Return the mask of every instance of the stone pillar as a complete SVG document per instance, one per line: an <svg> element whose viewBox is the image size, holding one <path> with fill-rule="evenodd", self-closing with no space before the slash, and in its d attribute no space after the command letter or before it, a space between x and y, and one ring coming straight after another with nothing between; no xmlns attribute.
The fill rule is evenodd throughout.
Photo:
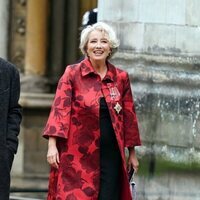
<svg viewBox="0 0 200 200"><path fill-rule="evenodd" d="M65 28L70 27L70 33L66 35L65 42L65 51L64 49L65 57L65 62L67 65L72 63L76 62L77 57L78 41L79 36L77 31L79 27L77 27L78 21L78 10L75 8L79 7L79 1L77 0L68 0L66 9L65 18L66 16L65 23ZM72 21L75 22L77 23L72 23ZM67 50L71 49L70 50L70 51ZM67 29L66 30L67 32Z"/></svg>
<svg viewBox="0 0 200 200"><path fill-rule="evenodd" d="M64 45L65 41L64 40L65 32L65 28L64 23L66 19L65 15L66 11L65 7L67 2L64 0L61 0L57 1L52 1L50 6L51 18L49 25L49 32L51 33L49 36L49 43L52 45L49 45L48 67L47 74L48 78L52 81L49 82L53 85L57 85L57 82L63 72L65 65L63 61L64 59L64 55L63 51L65 47Z"/></svg>
<svg viewBox="0 0 200 200"><path fill-rule="evenodd" d="M26 49L25 70L25 74L28 75L39 75L41 76L45 74L46 62L46 58L47 26L47 5L48 0L29 0L27 3L27 22L26 43Z"/></svg>
<svg viewBox="0 0 200 200"><path fill-rule="evenodd" d="M27 1L27 17L26 22L27 20L26 35L26 52L25 59L24 76L22 76L22 91L27 92L43 92L48 91L47 84L46 86L47 83L44 77L46 68L47 42L47 30L48 22L47 24L48 10L48 1L46 0L31 0Z"/></svg>
<svg viewBox="0 0 200 200"><path fill-rule="evenodd" d="M9 20L8 22L9 18L9 1L0 0L0 25L1 23L0 30L1 34L0 35L0 57L7 59L7 55L8 39L8 28Z"/></svg>

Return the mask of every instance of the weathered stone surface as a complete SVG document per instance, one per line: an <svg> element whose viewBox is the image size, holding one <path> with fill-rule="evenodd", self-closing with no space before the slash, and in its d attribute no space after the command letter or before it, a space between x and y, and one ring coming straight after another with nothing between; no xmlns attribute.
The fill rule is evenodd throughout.
<svg viewBox="0 0 200 200"><path fill-rule="evenodd" d="M199 191L200 187L199 173L196 175L200 168L200 74L200 35L199 29L200 15L198 9L200 6L200 1L196 0L177 0L173 1L167 0L163 1L157 0L134 0L127 3L121 0L109 1L100 0L99 3L99 20L109 23L116 31L120 40L120 45L119 52L113 58L112 62L118 66L128 71L132 85L135 103L143 145L137 149L140 160L140 168L138 178L136 175L136 185L138 182L138 199L143 200L187 200L195 200L199 199L200 195Z"/></svg>

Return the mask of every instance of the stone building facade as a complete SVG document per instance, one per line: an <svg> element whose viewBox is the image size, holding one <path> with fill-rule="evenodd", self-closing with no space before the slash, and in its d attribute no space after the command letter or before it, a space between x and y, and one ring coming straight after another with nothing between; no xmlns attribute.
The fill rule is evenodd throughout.
<svg viewBox="0 0 200 200"><path fill-rule="evenodd" d="M196 0L176 0L172 1L168 0L132 0L127 3L122 0L112 1L101 0L98 5L99 11L98 20L105 21L115 27L121 42L120 48L113 61L117 65L125 69L129 72L132 83L133 90L143 143L143 147L138 148L138 153L141 157L140 162L140 171L137 177L138 191L140 200L146 199L150 200L179 199L196 200L200 198L199 187L200 189L200 180L196 173L199 174L200 164L200 87L200 16L198 9L200 2Z"/></svg>
<svg viewBox="0 0 200 200"><path fill-rule="evenodd" d="M136 178L138 196L139 200L196 200L200 198L200 180L199 176L200 162L200 84L200 13L198 9L200 5L199 0L132 0L128 1L120 0L101 0L97 1L91 0L61 0L57 1L39 0L12 0L8 1L0 0L0 18L1 22L0 47L0 56L9 60L17 65L21 73L21 80L22 92L20 100L23 107L23 120L21 129L19 150L16 157L12 173L14 177L42 177L46 180L49 168L46 162L46 154L47 144L45 140L41 138L41 133L47 118L55 90L56 84L66 65L74 62L79 58L78 41L82 14L87 10L98 6L98 21L108 22L116 31L120 40L120 46L119 51L111 61L129 72L133 89L143 145L137 149L140 160L140 170Z"/></svg>

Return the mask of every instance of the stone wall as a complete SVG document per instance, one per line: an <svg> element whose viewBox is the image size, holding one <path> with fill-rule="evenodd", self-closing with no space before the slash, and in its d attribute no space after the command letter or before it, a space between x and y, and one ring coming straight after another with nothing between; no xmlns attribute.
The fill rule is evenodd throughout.
<svg viewBox="0 0 200 200"><path fill-rule="evenodd" d="M97 20L109 23L116 31L120 40L120 46L119 51L114 57L112 61L115 65L128 71L131 79L135 103L143 145L137 149L138 155L140 159L140 169L139 173L136 177L137 189L140 200L170 200L189 199L195 200L200 198L199 190L200 186L199 172L200 166L200 101L200 41L200 31L199 27L200 19L200 15L197 8L200 6L200 1L194 0L176 0L172 1L166 0L132 0L127 3L121 0L109 1L100 0L98 7L99 14Z"/></svg>

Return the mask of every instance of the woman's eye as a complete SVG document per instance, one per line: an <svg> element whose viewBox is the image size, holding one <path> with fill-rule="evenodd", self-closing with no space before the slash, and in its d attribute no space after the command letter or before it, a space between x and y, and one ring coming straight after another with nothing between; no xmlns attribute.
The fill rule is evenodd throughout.
<svg viewBox="0 0 200 200"><path fill-rule="evenodd" d="M108 43L108 41L107 40L103 40L102 43Z"/></svg>
<svg viewBox="0 0 200 200"><path fill-rule="evenodd" d="M96 41L95 40L91 40L90 43L96 43Z"/></svg>

